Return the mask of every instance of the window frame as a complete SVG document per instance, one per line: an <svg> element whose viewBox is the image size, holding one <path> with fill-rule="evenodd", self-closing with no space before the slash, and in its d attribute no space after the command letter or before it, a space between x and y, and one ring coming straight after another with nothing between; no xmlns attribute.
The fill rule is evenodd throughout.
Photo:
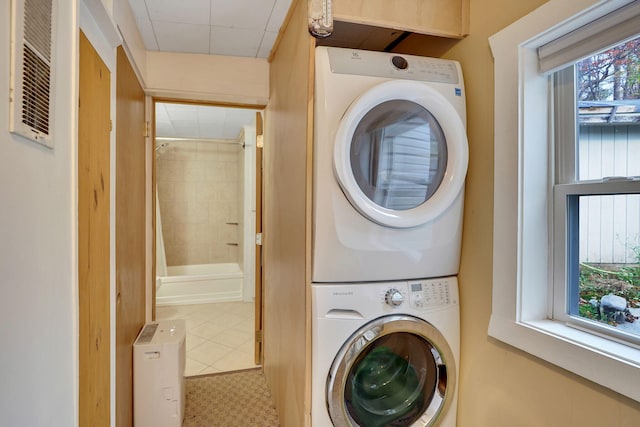
<svg viewBox="0 0 640 427"><path fill-rule="evenodd" d="M554 151L552 117L557 106L550 103L555 99L550 74L541 72L539 67L538 48L633 1L627 0L575 0L571 2L553 0L491 37L490 44L494 55L495 93L493 306L488 332L490 336L640 402L640 349L622 343L586 330L570 326L564 320L554 319L554 247L566 251L564 232L553 229L554 206L554 187L556 175L571 173L555 168L555 156L565 156L571 153ZM637 188L637 183L607 182L607 188Z"/></svg>
<svg viewBox="0 0 640 427"><path fill-rule="evenodd" d="M576 97L576 70L574 64L550 75L553 97L553 115L550 119L553 124L553 153L556 157L550 159L554 166L552 212L550 218L552 224L551 237L553 298L552 319L565 322L572 327L580 328L608 339L617 340L628 345L639 346L640 337L635 337L598 322L586 319L569 312L571 301L578 302L578 289L573 289L571 282L578 273L568 262L579 257L575 252L579 249L569 243L579 230L572 229L579 226L577 219L570 214L575 210L575 216L579 215L579 206L571 206L574 199L584 196L590 196L626 194L640 194L639 184L633 180L607 178L591 180L579 179L578 175L577 146L578 123Z"/></svg>

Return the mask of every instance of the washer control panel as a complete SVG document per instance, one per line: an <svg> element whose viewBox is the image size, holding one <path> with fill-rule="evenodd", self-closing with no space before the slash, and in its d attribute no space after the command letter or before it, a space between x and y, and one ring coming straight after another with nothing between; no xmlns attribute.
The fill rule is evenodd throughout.
<svg viewBox="0 0 640 427"><path fill-rule="evenodd" d="M411 307L418 309L425 309L454 304L457 304L457 293L452 288L450 281L446 279L437 279L433 280L409 281L410 301Z"/></svg>
<svg viewBox="0 0 640 427"><path fill-rule="evenodd" d="M448 277L435 279L414 280L403 282L392 282L384 284L380 284L377 291L379 300L383 305L392 310L411 307L410 308L418 310L427 310L454 305L458 305L458 298L457 281L455 277Z"/></svg>

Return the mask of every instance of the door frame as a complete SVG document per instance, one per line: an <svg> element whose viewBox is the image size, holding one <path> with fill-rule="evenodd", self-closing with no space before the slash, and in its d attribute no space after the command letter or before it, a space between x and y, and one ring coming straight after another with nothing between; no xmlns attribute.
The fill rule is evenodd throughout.
<svg viewBox="0 0 640 427"><path fill-rule="evenodd" d="M176 103L242 109L256 110L256 141L258 137L258 124L264 134L263 116L267 105L259 104L223 103L198 100L156 96L152 96L150 102L150 116L149 133L152 137L151 180L150 202L153 228L152 248L153 268L152 275L154 284L152 292L148 293L149 303L151 307L152 319L156 321L156 260L157 256L156 217L156 180L157 176L156 169L156 119L155 112L157 103ZM262 326L263 322L262 315L262 303L262 267L262 263L256 262L255 276L260 278L260 282L256 282L255 301L254 299L255 313L255 359L257 365L262 363ZM256 231L258 224L262 225L262 206L256 201ZM262 183L262 168L255 168L256 183L259 178ZM258 150L256 146L256 166L258 161ZM258 122L257 116L260 116L260 122ZM256 244L256 258L258 249ZM263 158L260 157L260 165ZM256 194L259 188L256 187Z"/></svg>
<svg viewBox="0 0 640 427"><path fill-rule="evenodd" d="M263 223L263 198L264 194L263 187L263 152L264 124L261 112L256 112L256 141L255 174L256 179L255 188L255 271L255 326L254 359L256 364L261 366L263 358L263 321L262 317L263 313L263 300L262 296L263 290L263 253L262 249Z"/></svg>

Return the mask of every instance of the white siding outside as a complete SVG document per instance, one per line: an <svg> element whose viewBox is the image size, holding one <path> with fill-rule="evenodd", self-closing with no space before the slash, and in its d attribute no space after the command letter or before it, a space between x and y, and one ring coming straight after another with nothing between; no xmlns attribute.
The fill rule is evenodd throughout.
<svg viewBox="0 0 640 427"><path fill-rule="evenodd" d="M633 263L637 262L634 250L640 247L640 195L582 196L580 203L580 262L597 263ZM640 176L640 126L626 125L607 125L603 126L580 126L578 147L580 180L599 179L606 177L618 177Z"/></svg>

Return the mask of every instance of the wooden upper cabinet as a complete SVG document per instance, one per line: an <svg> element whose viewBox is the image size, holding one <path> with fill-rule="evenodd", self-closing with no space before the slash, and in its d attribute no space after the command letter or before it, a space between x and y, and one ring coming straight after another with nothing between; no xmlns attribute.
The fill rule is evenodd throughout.
<svg viewBox="0 0 640 427"><path fill-rule="evenodd" d="M461 38L468 34L468 28L469 0L332 0L334 20L396 29L418 33L454 38Z"/></svg>

